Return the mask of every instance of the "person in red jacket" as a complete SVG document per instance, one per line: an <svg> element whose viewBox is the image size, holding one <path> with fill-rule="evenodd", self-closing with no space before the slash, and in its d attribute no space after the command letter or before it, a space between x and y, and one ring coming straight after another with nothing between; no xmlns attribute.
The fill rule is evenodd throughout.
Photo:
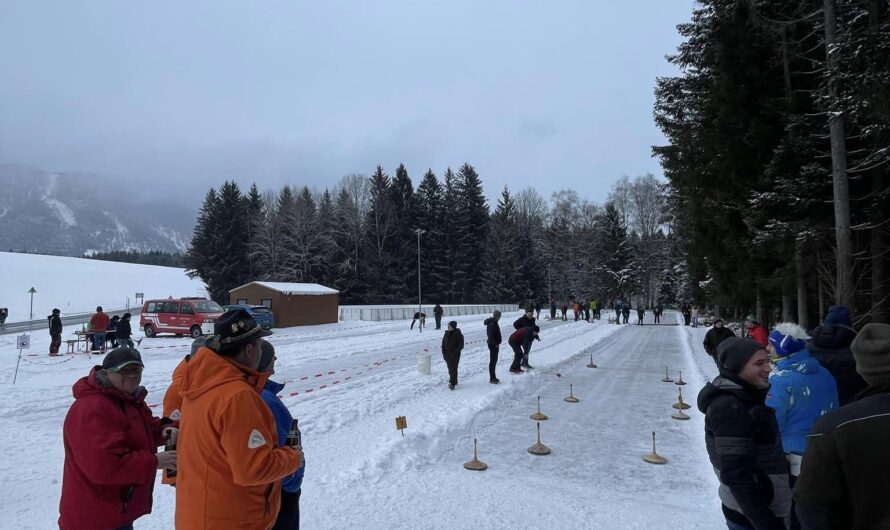
<svg viewBox="0 0 890 530"><path fill-rule="evenodd" d="M73 385L74 402L68 412L63 426L63 440L65 453L59 523L60 530L91 530L132 529L132 523L141 516L151 512L152 494L157 469L176 469L176 451L157 452L157 447L164 444L166 435L175 440L178 435L177 424L165 419L154 417L145 402L147 392L141 384L143 364L138 350L122 347L111 351L101 363Z"/></svg>
<svg viewBox="0 0 890 530"><path fill-rule="evenodd" d="M768 344L768 334L765 328L762 327L756 317L752 313L746 317L745 324L747 331L747 336L760 344L765 348Z"/></svg>
<svg viewBox="0 0 890 530"><path fill-rule="evenodd" d="M109 316L103 312L102 306L98 306L96 312L90 319L91 329L93 333L93 350L105 352L106 347L106 333L110 320Z"/></svg>
<svg viewBox="0 0 890 530"><path fill-rule="evenodd" d="M529 369L534 368L528 364L528 356L534 339L540 341L539 333L541 328L538 325L529 327L524 327L511 334L508 340L508 343L514 351L514 359L509 370L512 373L523 373L522 367Z"/></svg>

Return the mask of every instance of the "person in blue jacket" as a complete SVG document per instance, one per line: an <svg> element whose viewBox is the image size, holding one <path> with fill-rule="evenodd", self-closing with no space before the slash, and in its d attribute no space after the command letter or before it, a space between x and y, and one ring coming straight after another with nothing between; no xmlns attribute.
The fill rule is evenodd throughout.
<svg viewBox="0 0 890 530"><path fill-rule="evenodd" d="M799 325L791 323L779 323L768 336L767 350L775 367L769 377L770 388L764 404L774 409L782 441L783 450L790 465L790 480L792 487L800 473L802 458L807 446L807 437L818 419L839 406L837 386L834 378L806 348L807 334ZM800 528L792 509L791 529Z"/></svg>
<svg viewBox="0 0 890 530"><path fill-rule="evenodd" d="M299 530L299 503L305 467L305 459L302 464L294 474L281 480L281 504L275 525L271 530ZM284 388L284 384L275 382L269 379L266 383L261 396L275 418L279 446L283 446L290 430L293 419L292 415L283 403L277 396ZM261 350L261 359L256 371L274 374L275 354L273 345L267 341L263 339Z"/></svg>

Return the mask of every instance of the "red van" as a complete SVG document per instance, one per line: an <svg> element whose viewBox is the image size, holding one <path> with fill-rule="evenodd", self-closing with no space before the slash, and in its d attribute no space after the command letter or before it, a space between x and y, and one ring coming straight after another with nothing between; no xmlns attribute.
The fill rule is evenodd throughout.
<svg viewBox="0 0 890 530"><path fill-rule="evenodd" d="M180 336L187 334L194 338L213 333L213 323L225 310L216 302L203 298L188 298L174 299L164 299L148 300L144 302L140 319L140 326L143 330L146 337L154 337L159 333L170 333Z"/></svg>

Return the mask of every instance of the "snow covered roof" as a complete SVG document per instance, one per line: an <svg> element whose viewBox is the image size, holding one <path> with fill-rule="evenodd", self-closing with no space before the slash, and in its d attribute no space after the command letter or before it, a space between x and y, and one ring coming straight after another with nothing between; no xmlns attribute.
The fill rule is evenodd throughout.
<svg viewBox="0 0 890 530"><path fill-rule="evenodd" d="M255 281L230 291L231 292L247 285L256 284L287 295L321 295L338 294L340 291L314 283L295 283L279 282Z"/></svg>

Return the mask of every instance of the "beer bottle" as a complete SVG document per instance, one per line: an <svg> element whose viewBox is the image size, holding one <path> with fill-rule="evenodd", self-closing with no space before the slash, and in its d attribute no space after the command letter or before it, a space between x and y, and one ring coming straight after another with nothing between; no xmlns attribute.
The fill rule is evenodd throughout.
<svg viewBox="0 0 890 530"><path fill-rule="evenodd" d="M299 429L298 423L299 419L294 419L292 422L291 429L285 441L285 445L289 447L296 448L301 447L301 433Z"/></svg>
<svg viewBox="0 0 890 530"><path fill-rule="evenodd" d="M165 451L176 450L176 444L172 441L171 432L168 430L165 434ZM174 478L177 473L175 469L165 469L166 477L169 478Z"/></svg>

